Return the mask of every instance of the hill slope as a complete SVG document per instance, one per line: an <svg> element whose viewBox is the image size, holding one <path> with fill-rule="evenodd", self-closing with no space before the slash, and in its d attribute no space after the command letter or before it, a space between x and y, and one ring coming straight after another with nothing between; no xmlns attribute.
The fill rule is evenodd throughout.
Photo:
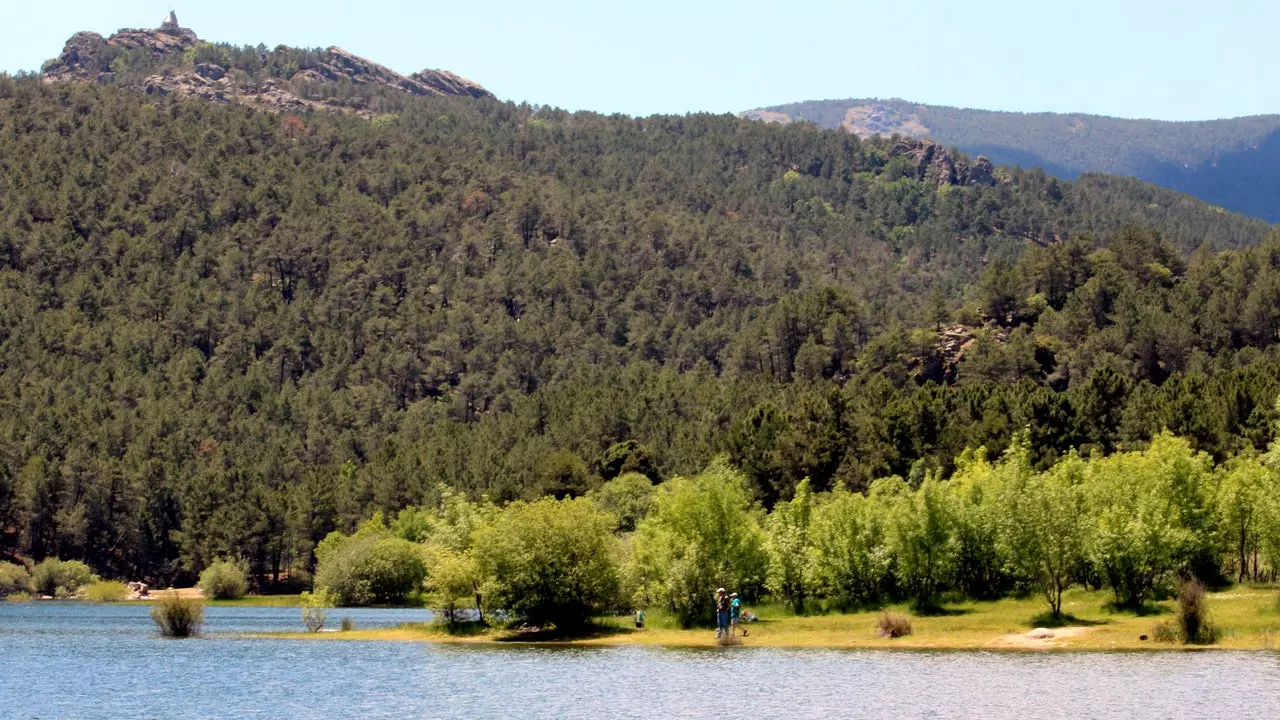
<svg viewBox="0 0 1280 720"><path fill-rule="evenodd" d="M1280 221L1280 114L1200 122L1172 122L1122 119L1078 114L996 112L917 104L901 100L848 99L794 103L745 112L745 116L776 122L811 121L828 128L841 128L860 136L899 134L933 140L974 154L987 156L996 164L1038 167L1057 177L1071 179L1088 172L1131 176L1190 194L1215 205L1275 222Z"/></svg>
<svg viewBox="0 0 1280 720"><path fill-rule="evenodd" d="M0 77L0 553L85 558L104 574L175 578L222 556L244 555L260 577L309 566L315 542L372 514L431 500L440 483L497 499L580 492L628 467L660 477L695 471L721 452L746 469L762 502L785 497L803 476L819 488L949 468L964 446L1001 450L1015 429L1029 427L1038 462L1075 448L1140 444L1167 425L1218 457L1269 440L1280 373L1280 250L1264 224L1137 181L1098 176L1068 184L1034 171L1004 171L925 142L894 143L801 126L772 126L725 116L627 118L563 112L470 97L428 97L387 89L401 110L367 119L339 111L289 114L98 84Z"/></svg>

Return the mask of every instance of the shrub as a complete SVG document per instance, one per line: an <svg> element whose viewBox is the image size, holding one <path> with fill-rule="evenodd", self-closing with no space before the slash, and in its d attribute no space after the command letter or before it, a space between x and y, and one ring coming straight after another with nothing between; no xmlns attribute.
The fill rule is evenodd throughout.
<svg viewBox="0 0 1280 720"><path fill-rule="evenodd" d="M1181 583L1178 596L1178 608L1175 620L1182 642L1190 644L1213 644L1217 639L1217 630L1209 620L1205 586L1197 581L1193 580Z"/></svg>
<svg viewBox="0 0 1280 720"><path fill-rule="evenodd" d="M184 638L198 635L202 626L204 605L201 599L183 597L171 591L160 595L151 610L150 614L162 637Z"/></svg>
<svg viewBox="0 0 1280 720"><path fill-rule="evenodd" d="M315 633L320 631L327 622L327 609L334 606L331 594L323 590L315 593L303 592L301 599L302 606L301 611L302 621L309 631Z"/></svg>
<svg viewBox="0 0 1280 720"><path fill-rule="evenodd" d="M84 598L89 601L96 602L114 602L126 599L130 593L128 586L124 583L119 581L100 581L87 586L84 591Z"/></svg>
<svg viewBox="0 0 1280 720"><path fill-rule="evenodd" d="M197 585L207 599L236 599L244 596L248 590L248 566L245 561L224 559L215 562L204 569L199 578Z"/></svg>
<svg viewBox="0 0 1280 720"><path fill-rule="evenodd" d="M880 636L886 638L895 638L907 636L912 634L912 627L909 617L901 613L883 612L877 620L877 631Z"/></svg>
<svg viewBox="0 0 1280 720"><path fill-rule="evenodd" d="M427 570L424 548L420 545L394 536L385 527L379 515L351 536L332 532L317 549L316 589L329 592L335 604L343 606L354 606L376 604L402 604L421 591Z"/></svg>
<svg viewBox="0 0 1280 720"><path fill-rule="evenodd" d="M343 632L349 632L355 629L355 624L352 618L348 617L343 617L340 622L340 630Z"/></svg>
<svg viewBox="0 0 1280 720"><path fill-rule="evenodd" d="M6 562L0 562L0 598L7 597L23 593L30 593L33 589L31 574L22 565Z"/></svg>
<svg viewBox="0 0 1280 720"><path fill-rule="evenodd" d="M55 596L73 595L83 588L99 580L85 563L73 560L63 561L56 558L47 558L36 566L32 573L32 581L36 592L42 595Z"/></svg>

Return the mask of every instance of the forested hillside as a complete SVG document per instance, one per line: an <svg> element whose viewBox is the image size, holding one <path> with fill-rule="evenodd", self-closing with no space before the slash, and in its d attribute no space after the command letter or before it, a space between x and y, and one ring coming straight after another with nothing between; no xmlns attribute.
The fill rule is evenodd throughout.
<svg viewBox="0 0 1280 720"><path fill-rule="evenodd" d="M1209 203L1275 222L1280 218L1280 114L1194 122L1174 122L1126 119L1080 114L997 112L918 104L901 100L848 99L793 103L744 113L752 117L785 122L807 120L829 128L841 128L862 136L898 133L914 137L925 137L976 155L985 155L998 164L1038 167L1059 178L1073 179L1086 172L1132 176L1195 196Z"/></svg>
<svg viewBox="0 0 1280 720"><path fill-rule="evenodd" d="M1038 171L1002 170L968 184L921 167L923 148L801 126L768 125L726 116L600 117L470 98L404 98L400 112L367 119L334 113L286 115L106 87L0 76L0 553L85 559L102 574L187 577L219 556L246 555L260 581L313 566L313 547L333 529L348 531L374 512L435 503L441 485L495 500L580 493L626 471L662 478L695 472L725 453L766 506L790 495L805 476L817 491L842 483L854 491L895 473L916 484L932 469L946 474L966 446L1000 453L1018 429L1029 428L1030 462L1045 468L1071 448L1139 448L1166 426L1219 460L1271 441L1280 386L1280 241L1266 225L1139 182L1098 176L1062 183Z"/></svg>

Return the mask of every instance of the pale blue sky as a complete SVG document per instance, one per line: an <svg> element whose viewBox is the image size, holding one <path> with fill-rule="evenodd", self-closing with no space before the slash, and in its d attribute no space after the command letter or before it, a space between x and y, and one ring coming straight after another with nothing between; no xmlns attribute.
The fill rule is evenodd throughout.
<svg viewBox="0 0 1280 720"><path fill-rule="evenodd" d="M78 29L108 34L120 27L156 26L173 4L183 24L210 41L341 47L404 73L439 66L480 82L502 98L579 109L635 114L733 111L799 100L854 97L901 97L921 102L1004 110L1067 111L1180 120L1280 112L1280 53L1275 51L1280 5L1273 0L905 0L899 1L650 0L628 3L557 0L465 2L309 0L291 3L238 0L190 3L148 0L6 0L0 32L0 71L37 70Z"/></svg>

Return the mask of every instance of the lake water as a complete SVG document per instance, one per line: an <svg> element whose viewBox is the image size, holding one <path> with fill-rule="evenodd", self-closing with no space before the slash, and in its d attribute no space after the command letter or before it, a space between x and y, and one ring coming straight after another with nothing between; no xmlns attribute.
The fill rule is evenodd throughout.
<svg viewBox="0 0 1280 720"><path fill-rule="evenodd" d="M760 718L1280 718L1280 654L1235 652L1050 654L789 650L744 647L707 649L498 647L340 641L315 642L236 638L230 633L301 628L297 608L208 608L205 639L167 640L156 637L145 607L60 603L0 604L0 718L165 718L596 718L731 717L737 720ZM360 627L390 626L427 618L423 610L343 610L330 617L351 616Z"/></svg>

